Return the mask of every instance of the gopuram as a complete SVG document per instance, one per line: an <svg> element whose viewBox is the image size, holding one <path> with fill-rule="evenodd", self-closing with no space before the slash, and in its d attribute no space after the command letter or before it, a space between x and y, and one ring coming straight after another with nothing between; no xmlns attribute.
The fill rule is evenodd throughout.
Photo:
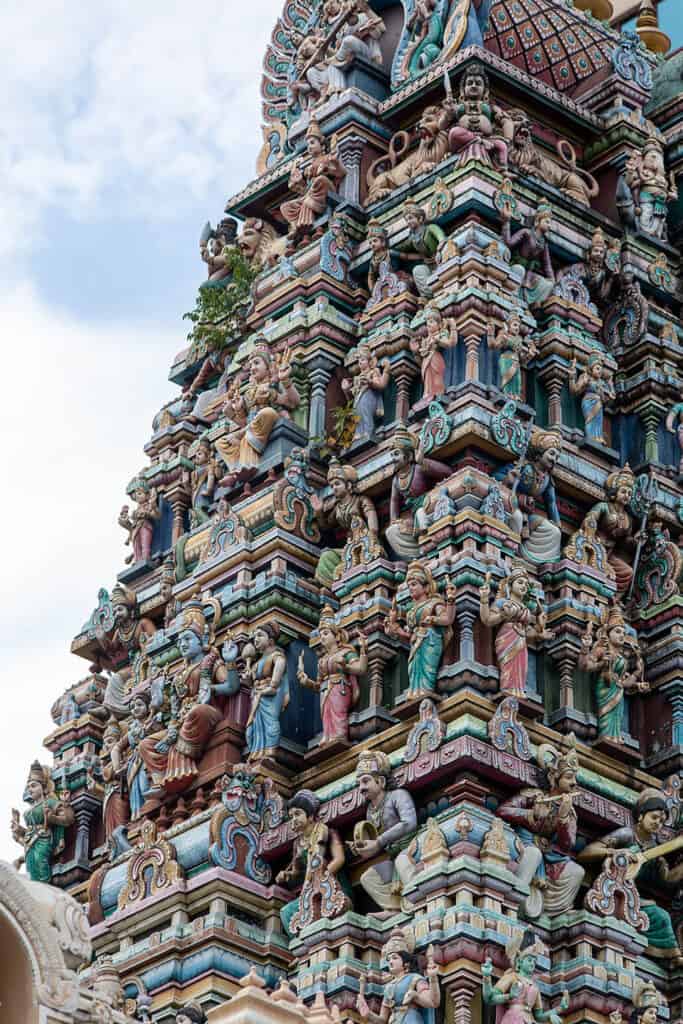
<svg viewBox="0 0 683 1024"><path fill-rule="evenodd" d="M27 764L27 786L11 824L27 873L0 877L0 893L21 884L37 907L53 893L52 929L87 912L66 964L48 956L36 969L44 1021L151 1022L185 1024L603 1024L675 1022L683 1016L683 552L683 349L681 263L683 232L683 51L672 56L650 0L643 0L636 31L618 31L609 0L291 0L279 11L273 0L274 29L262 68L263 140L255 177L200 234L199 254L206 267L185 348L172 361L168 403L156 414L118 517L122 544L118 577L93 583L93 605L71 645L85 667L53 705L52 765Z"/></svg>

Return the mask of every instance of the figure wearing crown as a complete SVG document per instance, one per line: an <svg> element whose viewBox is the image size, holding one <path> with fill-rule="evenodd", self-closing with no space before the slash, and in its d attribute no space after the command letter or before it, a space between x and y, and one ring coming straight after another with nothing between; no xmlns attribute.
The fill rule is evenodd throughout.
<svg viewBox="0 0 683 1024"><path fill-rule="evenodd" d="M496 1024L531 1024L535 1021L539 1024L562 1024L562 1018L553 1010L544 1011L539 988L534 978L538 958L546 952L533 931L528 930L509 941L506 947L506 955L511 965L494 987L491 982L493 966L489 958L482 966L484 1002L497 1007ZM565 990L558 1010L564 1013L569 1007L569 994Z"/></svg>
<svg viewBox="0 0 683 1024"><path fill-rule="evenodd" d="M636 539L633 535L633 517L631 506L635 491L635 477L627 462L624 467L608 475L605 484L605 498L591 509L583 522L591 528L593 523L597 524L596 536L607 552L609 563L614 571L618 594L622 594L629 589L633 573L632 563L636 547Z"/></svg>
<svg viewBox="0 0 683 1024"><path fill-rule="evenodd" d="M304 165L298 158L294 163L289 180L289 188L302 197L286 201L279 209L289 226L288 237L291 250L299 243L304 244L311 240L315 220L327 209L329 193L338 189L347 172L334 152L326 152L325 138L316 119L312 119L306 133L307 145L307 161Z"/></svg>
<svg viewBox="0 0 683 1024"><path fill-rule="evenodd" d="M641 154L636 154L628 161L620 181L621 203L620 214L628 226L634 226L636 230L664 241L668 240L667 220L669 203L678 199L678 191L673 176L667 180L662 144L653 136L644 145Z"/></svg>
<svg viewBox="0 0 683 1024"><path fill-rule="evenodd" d="M366 672L368 665L366 640L362 633L358 633L359 651L350 643L347 632L336 622L332 608L328 604L323 608L318 627L318 632L322 650L318 658L318 672L315 681L305 673L303 662L303 651L300 655L297 676L300 685L320 692L320 707L323 730L322 744L339 739L349 740L349 715L361 696L357 676Z"/></svg>
<svg viewBox="0 0 683 1024"><path fill-rule="evenodd" d="M452 475L452 469L443 462L425 457L417 437L404 426L399 424L392 434L390 454L394 469L390 502L390 524L386 530L386 538L390 547L399 558L410 562L421 554L416 535L427 525L426 517L432 506L434 495L432 489L436 483Z"/></svg>
<svg viewBox="0 0 683 1024"><path fill-rule="evenodd" d="M321 554L316 571L316 579L327 588L347 570L359 565L367 564L383 554L378 536L379 526L376 509L370 497L357 491L358 474L353 466L343 464L334 457L330 462L327 479L332 495L322 501L317 495L311 495L311 504L322 525L327 528L338 527L345 531L347 539L343 549L325 549Z"/></svg>
<svg viewBox="0 0 683 1024"><path fill-rule="evenodd" d="M644 664L637 638L628 634L622 610L619 605L613 605L594 639L592 622L583 638L579 664L583 670L597 674L596 691L599 736L621 742L624 734L624 699L627 692L649 692L649 686L644 677Z"/></svg>
<svg viewBox="0 0 683 1024"><path fill-rule="evenodd" d="M416 959L413 952L414 944L401 930L396 930L382 949L382 958L388 967L390 979L385 986L380 1012L376 1013L370 1010L365 995L365 979L362 978L356 1007L362 1019L374 1024L435 1024L435 1011L440 1006L441 996L438 978L439 969L434 960L431 946L428 951L425 976L419 973Z"/></svg>
<svg viewBox="0 0 683 1024"><path fill-rule="evenodd" d="M520 287L520 298L530 306L542 305L552 292L555 284L555 274L552 263L548 238L552 222L552 209L546 204L539 204L530 227L523 228L513 234L511 228L512 211L509 204L505 204L501 212L503 240L513 255L513 264L524 271Z"/></svg>
<svg viewBox="0 0 683 1024"><path fill-rule="evenodd" d="M57 797L50 770L35 760L30 767L24 798L31 805L24 813L25 824L21 826L19 811L12 809L11 831L13 839L23 847L25 855L16 862L15 867L25 862L27 873L33 881L50 883L52 875L52 860L64 847L65 829L74 822L74 813L68 802L68 794Z"/></svg>

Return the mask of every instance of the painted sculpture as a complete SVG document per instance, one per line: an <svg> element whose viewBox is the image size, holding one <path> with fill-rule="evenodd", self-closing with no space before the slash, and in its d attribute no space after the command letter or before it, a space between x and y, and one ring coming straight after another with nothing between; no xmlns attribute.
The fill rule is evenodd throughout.
<svg viewBox="0 0 683 1024"><path fill-rule="evenodd" d="M678 443L679 453L678 472L679 476L683 476L683 401L674 404L667 413L665 424L667 431L675 435Z"/></svg>
<svg viewBox="0 0 683 1024"><path fill-rule="evenodd" d="M534 978L538 957L545 955L545 950L534 932L527 930L521 934L515 935L506 945L506 953L510 966L494 986L491 982L493 964L489 958L482 966L484 1002L500 1008L497 1018L498 1024L528 1024L532 1021L550 1024L562 1024L562 1017L553 1010L544 1011L539 987ZM560 1013L569 1009L569 994L565 989L559 1007Z"/></svg>
<svg viewBox="0 0 683 1024"><path fill-rule="evenodd" d="M509 115L491 101L488 77L483 67L475 65L465 71L460 81L458 99L452 108L452 115L455 125L449 130L449 143L452 151L459 154L460 162L465 163L471 160L477 160L489 166L493 165L504 172L508 169L508 145L513 139L513 122Z"/></svg>
<svg viewBox="0 0 683 1024"><path fill-rule="evenodd" d="M436 223L428 222L423 208L416 203L408 202L403 205L404 216L409 229L408 237L395 248L401 255L402 261L413 264L412 275L419 295L425 299L431 298L433 293L428 281L436 265L439 251L446 237L444 232Z"/></svg>
<svg viewBox="0 0 683 1024"><path fill-rule="evenodd" d="M578 821L574 802L578 796L577 781L579 765L574 736L569 734L567 751L562 752L551 744L539 744L536 757L545 778L546 789L526 788L500 805L496 814L514 827L523 847L516 870L517 878L529 888L529 895L524 899L523 910L528 919L535 920L544 912L551 916L564 913L573 906L585 873L583 868L574 859Z"/></svg>
<svg viewBox="0 0 683 1024"><path fill-rule="evenodd" d="M558 430L534 428L531 433L526 453L518 463L505 469L504 475L512 488L513 506L510 524L522 537L521 552L526 560L536 565L559 560L561 550L561 536L560 519L552 471L560 458L562 438ZM534 510L524 515L518 501L519 494L534 499L537 506L541 501L545 508L545 516Z"/></svg>
<svg viewBox="0 0 683 1024"><path fill-rule="evenodd" d="M605 313L603 321L603 338L608 348L612 351L638 344L647 334L650 308L647 300L642 294L640 284L632 267L626 264L622 269L619 275L616 288L616 297Z"/></svg>
<svg viewBox="0 0 683 1024"><path fill-rule="evenodd" d="M520 286L520 298L531 307L542 305L552 292L555 285L555 275L547 237L551 228L552 210L547 204L539 204L533 217L531 226L522 228L513 234L511 230L512 211L509 203L503 203L501 211L503 241L511 251L513 264L521 268L523 273Z"/></svg>
<svg viewBox="0 0 683 1024"><path fill-rule="evenodd" d="M289 226L288 235L290 245L304 244L311 239L316 219L327 210L329 193L337 190L347 172L334 152L326 152L325 138L317 122L313 119L306 133L308 162L304 164L297 160L294 164L289 179L289 188L302 197L286 201L280 208L282 215Z"/></svg>
<svg viewBox="0 0 683 1024"><path fill-rule="evenodd" d="M410 291L410 279L406 273L398 269L400 261L397 253L390 248L388 232L378 221L370 220L367 229L367 237L370 253L367 282L370 297L366 309L371 309L385 300Z"/></svg>
<svg viewBox="0 0 683 1024"><path fill-rule="evenodd" d="M102 810L105 838L111 857L116 856L126 844L122 842L122 833L130 818L130 805L124 793L124 779L125 771L121 765L117 768L112 759L112 751L122 738L121 727L113 717L107 724L103 734L100 756L100 768L104 785L104 790Z"/></svg>
<svg viewBox="0 0 683 1024"><path fill-rule="evenodd" d="M389 636L410 644L408 663L409 684L407 694L412 699L434 694L442 656L452 637L452 628L455 618L455 588L448 583L442 598L430 569L418 561L414 561L408 567L405 583L411 598L405 616L405 627L401 626L399 620L399 607L395 599L386 622L386 631Z"/></svg>
<svg viewBox="0 0 683 1024"><path fill-rule="evenodd" d="M367 645L363 633L358 634L359 651L350 643L347 631L336 623L332 607L324 606L318 626L318 632L322 650L318 658L318 671L316 680L310 678L305 672L302 652L299 658L297 678L301 685L319 692L321 717L323 728L322 743L349 739L349 715L358 702L360 695L358 676L367 672Z"/></svg>
<svg viewBox="0 0 683 1024"><path fill-rule="evenodd" d="M384 414L383 395L391 381L390 361L386 359L380 363L367 344L359 344L355 352L358 364L358 369L352 380L347 378L342 381L342 388L345 394L353 403L353 409L358 419L355 429L354 440L371 437Z"/></svg>
<svg viewBox="0 0 683 1024"><path fill-rule="evenodd" d="M378 538L379 524L374 504L370 498L357 492L357 472L352 466L344 465L336 459L331 459L327 477L328 483L332 492L331 496L323 501L315 495L311 495L311 503L322 526L341 528L347 533L347 540L343 550L327 549L321 554L316 571L316 577L326 588L345 571L359 565L366 564L382 554Z"/></svg>
<svg viewBox="0 0 683 1024"><path fill-rule="evenodd" d="M415 354L420 367L422 382L422 391L421 402L426 403L443 394L446 389L445 377L446 365L442 351L457 346L458 336L453 320L444 318L439 308L431 303L424 310L424 327L413 335L410 341L410 348Z"/></svg>
<svg viewBox="0 0 683 1024"><path fill-rule="evenodd" d="M205 1012L198 1003L192 1002L184 1006L176 1015L175 1020L175 1024L208 1024L208 1019Z"/></svg>
<svg viewBox="0 0 683 1024"><path fill-rule="evenodd" d="M430 947L424 976L418 972L412 941L398 929L391 936L382 950L382 960L387 964L390 980L384 987L383 998L379 1013L370 1010L365 995L364 978L361 982L356 1008L363 1019L373 1024L434 1024L436 1010L440 1007L441 996L438 978L439 970Z"/></svg>
<svg viewBox="0 0 683 1024"><path fill-rule="evenodd" d="M618 593L623 593L628 590L633 574L632 565L636 544L633 534L633 518L630 509L635 489L635 478L627 463L623 468L608 475L605 484L605 498L591 509L585 518L595 524L595 536L607 553L608 560L616 579Z"/></svg>
<svg viewBox="0 0 683 1024"><path fill-rule="evenodd" d="M391 768L388 756L380 751L363 751L359 756L356 769L356 782L362 800L366 801L365 820L355 827L352 852L363 860L386 854L380 860L376 861L360 875L360 884L383 912L401 910L401 888L409 883L415 872L415 863L405 850L400 851L396 845L413 833L417 827L417 813L413 799L407 790L390 788Z"/></svg>
<svg viewBox="0 0 683 1024"><path fill-rule="evenodd" d="M538 145L534 142L529 118L524 111L517 110L513 111L513 139L509 147L509 159L511 170L518 174L538 179L558 189L566 196L582 206L590 206L591 199L597 197L600 191L598 183L592 175L578 167L575 149L566 139L558 139L556 143L557 156L549 154L546 148Z"/></svg>
<svg viewBox="0 0 683 1024"><path fill-rule="evenodd" d="M539 352L533 340L528 338L528 328L524 325L519 310L513 310L498 332L489 325L488 344L489 348L498 351L499 386L503 393L520 401L523 396L521 371Z"/></svg>
<svg viewBox="0 0 683 1024"><path fill-rule="evenodd" d="M572 277L582 282L588 290L590 298L599 310L604 310L616 291L621 258L619 241L612 241L609 246L601 228L597 228L593 234L590 247L583 261L572 265L558 273L558 282Z"/></svg>
<svg viewBox="0 0 683 1024"><path fill-rule="evenodd" d="M525 697L528 672L528 640L539 642L552 638L554 634L546 628L546 612L541 600L535 592L526 567L524 563L513 563L508 574L504 577L495 600L491 602L491 574L487 573L486 580L480 591L480 617L483 623L490 628L499 627L496 635L495 646L500 676L500 691L504 696Z"/></svg>
<svg viewBox="0 0 683 1024"><path fill-rule="evenodd" d="M118 520L119 525L129 533L125 543L133 548L132 552L126 559L126 564L150 560L155 523L159 521L161 517L156 491L143 478L136 478L128 487L137 505L131 512L127 504L122 507Z"/></svg>
<svg viewBox="0 0 683 1024"><path fill-rule="evenodd" d="M609 611L605 621L598 629L597 635L593 637L593 623L591 622L582 640L582 648L579 660L581 668L596 675L595 689L597 708L599 736L620 742L629 731L625 726L625 694L631 692L648 692L649 686L644 677L644 663L637 640L627 632L622 609L616 604Z"/></svg>
<svg viewBox="0 0 683 1024"><path fill-rule="evenodd" d="M11 837L23 847L24 853L15 866L25 863L27 873L33 881L49 883L52 877L52 862L64 847L65 831L75 820L74 810L70 807L68 793L57 795L50 770L36 761L30 767L24 797L30 806L24 813L24 825L21 824L19 811L12 809Z"/></svg>
<svg viewBox="0 0 683 1024"><path fill-rule="evenodd" d="M638 231L664 241L668 239L667 217L669 204L678 198L678 192L675 180L667 178L662 145L656 138L650 138L643 147L641 152L628 160L620 182L620 192L617 199L623 224Z"/></svg>
<svg viewBox="0 0 683 1024"><path fill-rule="evenodd" d="M570 365L569 389L572 394L580 396L586 439L598 444L605 444L604 425L604 407L610 401L614 401L616 397L613 384L613 375L605 364L604 355L595 351L589 357L585 368L577 375L577 364L574 358Z"/></svg>
<svg viewBox="0 0 683 1024"><path fill-rule="evenodd" d="M311 790L299 790L287 804L288 819L295 837L290 865L277 875L276 883L290 887L301 884L300 896L284 906L281 911L281 919L288 934L297 934L305 927L322 918L334 918L344 913L351 905L348 884L342 874L345 862L344 846L337 831L324 823L319 819L320 799Z"/></svg>
<svg viewBox="0 0 683 1024"><path fill-rule="evenodd" d="M390 523L385 533L388 544L398 557L409 562L418 557L420 552L417 537L420 531L427 527L427 516L431 508L434 495L430 493L435 484L451 476L452 470L447 464L425 456L417 437L400 424L394 431L391 438L391 457L394 469L391 491L390 508Z"/></svg>
<svg viewBox="0 0 683 1024"><path fill-rule="evenodd" d="M219 473L213 453L212 445L207 438L201 438L190 447L188 454L193 462L193 469L186 474L185 481L190 493L191 507L191 526L199 526L208 520L210 510Z"/></svg>
<svg viewBox="0 0 683 1024"><path fill-rule="evenodd" d="M272 621L259 626L253 634L253 642L243 648L242 655L246 663L242 679L251 689L251 705L246 727L246 749L249 762L259 762L274 758L280 742L281 731L280 716L289 704L290 694L286 655L277 644L280 633L280 626Z"/></svg>
<svg viewBox="0 0 683 1024"><path fill-rule="evenodd" d="M237 223L233 217L226 217L221 220L214 230L210 223L206 224L201 236L199 246L201 259L207 264L207 280L202 287L223 287L228 283L231 272L229 260L225 251L236 245Z"/></svg>

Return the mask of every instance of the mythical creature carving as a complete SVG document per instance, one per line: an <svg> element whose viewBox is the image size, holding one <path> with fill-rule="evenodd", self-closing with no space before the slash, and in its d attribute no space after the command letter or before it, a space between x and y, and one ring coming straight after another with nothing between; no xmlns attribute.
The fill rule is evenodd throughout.
<svg viewBox="0 0 683 1024"><path fill-rule="evenodd" d="M212 815L210 823L210 835L209 858L215 864L226 869L244 873L249 878L267 886L271 880L271 869L258 853L260 836L271 820L269 799L262 781L254 770L247 764L237 764L232 767L230 775L224 775L218 784L221 802Z"/></svg>
<svg viewBox="0 0 683 1024"><path fill-rule="evenodd" d="M557 141L557 152L559 159L548 155L537 146L533 140L530 122L524 111L516 110L511 113L514 121L514 131L512 143L509 149L509 158L511 166L517 173L539 179L556 188L569 198L584 206L590 206L590 201L599 194L599 186L593 176L578 167L576 161L576 154L570 143L563 139Z"/></svg>
<svg viewBox="0 0 683 1024"><path fill-rule="evenodd" d="M261 270L268 269L276 265L284 254L287 242L286 237L280 236L272 225L260 218L247 218L244 223L243 228L237 243L242 254L251 264L255 268Z"/></svg>
<svg viewBox="0 0 683 1024"><path fill-rule="evenodd" d="M183 870L177 861L177 854L174 846L168 841L157 836L157 827L153 821L145 820L142 824L140 832L140 840L136 845L126 867L126 881L118 896L118 909L122 910L150 896L154 896L174 885L184 877Z"/></svg>
<svg viewBox="0 0 683 1024"><path fill-rule="evenodd" d="M52 861L64 848L65 830L75 821L74 810L70 807L68 791L57 796L50 770L36 761L31 765L24 796L30 807L24 812L24 825L21 824L19 811L12 809L11 831L13 839L23 847L25 854L15 862L15 868L25 863L28 876L35 882L50 882L52 875Z"/></svg>
<svg viewBox="0 0 683 1024"><path fill-rule="evenodd" d="M373 162L367 173L368 194L367 202L371 204L390 195L394 190L407 184L419 176L433 170L449 155L449 144L447 128L451 120L451 113L446 107L433 105L425 108L413 133L402 131L395 134L390 141L388 154ZM407 153L416 140L417 147L413 152Z"/></svg>
<svg viewBox="0 0 683 1024"><path fill-rule="evenodd" d="M273 493L274 518L277 525L281 528L315 544L320 541L320 531L311 499L315 492L307 478L310 461L307 450L293 447L285 461L283 478L277 483Z"/></svg>

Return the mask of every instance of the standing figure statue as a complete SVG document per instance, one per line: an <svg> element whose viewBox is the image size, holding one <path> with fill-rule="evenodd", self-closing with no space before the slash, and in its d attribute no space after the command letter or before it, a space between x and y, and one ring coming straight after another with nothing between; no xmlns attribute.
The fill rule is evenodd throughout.
<svg viewBox="0 0 683 1024"><path fill-rule="evenodd" d="M12 809L11 831L13 839L23 847L24 855L15 864L16 868L24 861L29 876L33 881L50 883L52 875L52 861L63 850L65 831L75 820L74 810L69 805L67 792L57 797L50 770L35 760L30 767L24 798L31 805L24 813L24 825L21 824L19 811Z"/></svg>
<svg viewBox="0 0 683 1024"><path fill-rule="evenodd" d="M435 269L440 248L446 237L444 231L435 223L428 223L424 209L415 202L406 202L403 207L403 213L409 229L409 236L395 248L400 253L403 261L414 263L412 274L418 293L423 299L430 299L433 293L428 283L428 279Z"/></svg>
<svg viewBox="0 0 683 1024"><path fill-rule="evenodd" d="M665 423L666 429L671 433L676 435L679 448L679 455L678 472L679 476L683 475L683 400L672 406L667 415Z"/></svg>
<svg viewBox="0 0 683 1024"><path fill-rule="evenodd" d="M280 742L281 732L280 719L289 702L290 694L286 655L277 644L280 632L279 624L269 622L256 628L253 637L253 644L246 645L242 653L246 661L244 680L252 689L251 706L246 728L246 747L249 762L258 762L274 757Z"/></svg>
<svg viewBox="0 0 683 1024"><path fill-rule="evenodd" d="M406 617L405 629L399 623L399 612L395 597L385 625L386 634L410 644L408 663L409 684L407 694L412 698L433 695L443 654L452 637L452 628L455 618L455 603L456 589L450 583L446 587L444 597L439 596L438 588L430 570L418 561L414 561L408 566L406 581L411 600Z"/></svg>
<svg viewBox="0 0 683 1024"><path fill-rule="evenodd" d="M568 735L568 751L563 753L550 744L540 744L535 757L545 777L546 789L526 788L502 803L497 810L498 816L512 825L523 847L516 871L517 878L531 890L521 906L525 916L533 921L545 912L551 917L565 913L572 908L585 874L584 870L574 859L578 826L577 814L574 803L578 795L577 780L579 766L574 734Z"/></svg>
<svg viewBox="0 0 683 1024"><path fill-rule="evenodd" d="M161 515L158 503L156 490L150 487L142 477L134 479L128 489L137 505L131 514L127 505L122 507L118 520L119 525L128 531L126 545L131 545L134 550L125 560L127 564L150 560L154 529L154 524L160 520Z"/></svg>
<svg viewBox="0 0 683 1024"><path fill-rule="evenodd" d="M214 230L208 221L201 235L199 245L201 259L207 264L208 272L207 281L203 283L202 288L213 287L225 287L228 283L231 276L230 256L230 250L236 251L237 237L237 221L231 217L227 217L220 221Z"/></svg>
<svg viewBox="0 0 683 1024"><path fill-rule="evenodd" d="M343 875L345 860L344 846L337 831L323 823L319 817L321 801L312 791L304 789L299 791L287 803L288 818L295 836L290 864L276 876L276 884L293 887L301 882L300 896L284 906L279 913L287 934L297 934L305 927L322 918L334 918L344 913L351 906L350 887Z"/></svg>
<svg viewBox="0 0 683 1024"><path fill-rule="evenodd" d="M417 830L417 814L413 798L406 789L389 789L391 768L388 756L379 750L363 751L359 756L356 771L356 782L361 796L367 803L365 820L356 825L351 848L355 855L365 859L373 858L382 853L386 853L385 857L366 869L360 877L360 885L385 912L401 910L401 887L407 885L415 873L415 864L407 851L398 851L397 844Z"/></svg>
<svg viewBox="0 0 683 1024"><path fill-rule="evenodd" d="M391 457L394 469L390 503L390 523L385 533L388 544L401 560L411 561L418 557L420 553L417 534L427 526L426 516L431 509L434 496L432 490L435 484L451 476L452 469L443 462L425 457L417 437L400 424L392 434Z"/></svg>
<svg viewBox="0 0 683 1024"><path fill-rule="evenodd" d="M140 751L140 744L150 733L158 732L163 721L159 712L150 714L150 695L145 692L137 692L130 701L129 716L120 739L114 743L111 752L111 762L114 775L125 772L132 821L140 817L144 803L152 784Z"/></svg>
<svg viewBox="0 0 683 1024"><path fill-rule="evenodd" d="M446 365L442 350L455 347L459 341L455 322L451 319L445 320L439 308L433 304L428 304L424 310L425 326L418 332L414 333L410 341L410 348L415 354L420 366L422 381L422 391L421 402L426 403L443 394L446 390L445 376L446 372Z"/></svg>
<svg viewBox="0 0 683 1024"><path fill-rule="evenodd" d="M630 692L649 692L649 686L644 677L644 663L637 639L628 635L622 611L618 604L610 609L605 623L598 629L597 637L593 638L593 623L591 622L582 640L582 648L578 663L582 670L597 674L596 691L598 722L598 735L621 742L624 737L625 693Z"/></svg>
<svg viewBox="0 0 683 1024"><path fill-rule="evenodd" d="M523 276L520 288L520 297L530 306L541 305L551 294L555 285L555 274L552 264L549 244L547 239L551 226L552 209L546 204L540 204L537 208L531 227L523 228L512 235L511 230L512 211L509 203L505 203L501 211L503 240L511 251L513 265L523 268Z"/></svg>
<svg viewBox="0 0 683 1024"><path fill-rule="evenodd" d="M590 298L599 311L603 311L616 293L621 262L620 240L613 241L608 248L605 236L601 228L597 228L593 234L590 247L584 261L573 264L558 273L558 283L567 278L581 281L588 290Z"/></svg>
<svg viewBox="0 0 683 1024"><path fill-rule="evenodd" d="M396 930L382 949L382 959L388 967L390 980L385 986L380 1012L376 1013L369 1008L365 995L365 979L361 978L356 1007L363 1021L367 1021L371 1024L435 1024L435 1012L440 1006L441 996L438 978L439 969L433 958L432 948L429 946L425 976L418 972L416 959L413 953L414 943L400 930Z"/></svg>
<svg viewBox="0 0 683 1024"><path fill-rule="evenodd" d="M193 462L193 469L185 474L184 481L190 492L191 506L190 518L192 528L207 522L217 480L218 473L211 443L207 438L201 438L191 445L187 455Z"/></svg>
<svg viewBox="0 0 683 1024"><path fill-rule="evenodd" d="M561 536L560 519L553 476L553 470L560 456L562 438L560 432L553 429L533 428L525 458L520 465L509 467L504 471L506 482L512 485L514 502L519 494L542 501L546 512L545 517L534 510L526 516L526 523L520 507L515 507L511 516L511 525L522 537L521 552L524 558L536 565L559 560L561 552Z"/></svg>
<svg viewBox="0 0 683 1024"><path fill-rule="evenodd" d="M381 368L377 358L367 344L358 344L356 351L358 370L352 380L345 378L341 384L344 394L353 401L353 408L358 420L355 430L354 440L372 436L378 423L384 415L383 394L388 387L391 379L389 359L382 360Z"/></svg>
<svg viewBox="0 0 683 1024"><path fill-rule="evenodd" d="M508 145L512 142L514 131L514 122L502 109L492 104L488 76L482 66L474 65L467 69L460 80L458 101L450 107L455 125L449 130L449 143L452 151L460 154L460 163L477 160L489 166L495 162L499 170L506 172L508 165Z"/></svg>
<svg viewBox="0 0 683 1024"><path fill-rule="evenodd" d="M636 154L628 161L619 183L619 193L618 202L620 215L626 226L634 226L638 231L664 241L668 241L667 215L669 203L678 199L678 190L673 176L667 179L662 145L657 139L651 138L644 145L641 154Z"/></svg>
<svg viewBox="0 0 683 1024"><path fill-rule="evenodd" d="M500 691L504 696L525 697L528 671L528 640L540 642L551 638L555 635L546 628L547 613L540 599L535 593L524 562L513 562L509 573L501 583L498 597L491 603L491 575L487 572L485 584L480 588L480 617L483 624L491 628L499 626L495 642L495 647L500 676Z"/></svg>
<svg viewBox="0 0 683 1024"><path fill-rule="evenodd" d="M345 465L333 457L326 477L333 495L323 501L315 495L311 495L311 504L323 526L340 528L346 531L347 539L344 549L325 549L320 556L315 577L323 586L328 587L346 571L358 565L366 564L383 554L378 536L379 524L374 504L368 496L356 493L357 472L353 466Z"/></svg>
<svg viewBox="0 0 683 1024"><path fill-rule="evenodd" d="M539 987L534 978L537 959L546 952L534 932L528 929L522 934L515 935L506 945L506 953L510 966L494 987L491 982L493 967L491 960L487 959L482 967L484 1003L498 1007L497 1024L547 1024L562 1024L562 1018L553 1010L544 1011ZM569 993L564 991L559 1007L560 1013L566 1011L570 1006Z"/></svg>
<svg viewBox="0 0 683 1024"><path fill-rule="evenodd" d="M630 507L635 493L635 478L627 462L624 467L608 475L605 484L605 499L595 505L585 517L582 529L588 527L589 531L595 526L596 537L606 550L609 562L614 572L618 595L624 594L629 588L633 574L633 560L637 542L633 535L633 517Z"/></svg>
<svg viewBox="0 0 683 1024"><path fill-rule="evenodd" d="M523 398L521 369L538 355L538 350L533 340L528 339L528 328L523 323L520 310L512 310L508 319L496 334L493 325L489 325L488 344L489 348L501 352L498 358L499 378L499 385L504 394L517 400Z"/></svg>
<svg viewBox="0 0 683 1024"><path fill-rule="evenodd" d="M318 672L315 681L305 673L302 650L299 659L297 677L300 685L318 691L320 695L320 707L323 730L322 743L349 739L349 715L361 696L357 677L367 671L368 664L366 639L362 632L358 633L359 651L350 643L346 630L336 623L332 608L327 604L322 611L318 629L322 651L318 658Z"/></svg>
<svg viewBox="0 0 683 1024"><path fill-rule="evenodd" d="M406 22L404 30L410 33L401 61L398 76L399 81L414 78L437 59L441 52L445 24L439 0L415 0L414 7Z"/></svg>
<svg viewBox="0 0 683 1024"><path fill-rule="evenodd" d="M326 153L325 138L316 120L311 120L306 136L308 161L304 166L298 158L291 169L288 187L302 197L286 201L279 209L289 226L288 233L289 244L292 249L299 243L304 244L311 240L315 220L327 209L329 193L337 190L347 172L334 152Z"/></svg>
<svg viewBox="0 0 683 1024"><path fill-rule="evenodd" d="M577 376L577 366L575 358L571 361L569 387L572 394L581 396L581 406L584 419L586 438L594 443L605 444L604 429L604 407L608 401L614 401L616 396L613 384L613 375L606 366L603 353L593 352L589 357L586 368Z"/></svg>
<svg viewBox="0 0 683 1024"><path fill-rule="evenodd" d="M121 728L113 716L104 729L100 754L100 769L104 783L104 794L102 808L102 816L105 838L111 858L121 852L119 836L130 819L130 806L123 792L123 781L124 770L120 763L117 770L112 759L112 750L120 741L122 737Z"/></svg>

